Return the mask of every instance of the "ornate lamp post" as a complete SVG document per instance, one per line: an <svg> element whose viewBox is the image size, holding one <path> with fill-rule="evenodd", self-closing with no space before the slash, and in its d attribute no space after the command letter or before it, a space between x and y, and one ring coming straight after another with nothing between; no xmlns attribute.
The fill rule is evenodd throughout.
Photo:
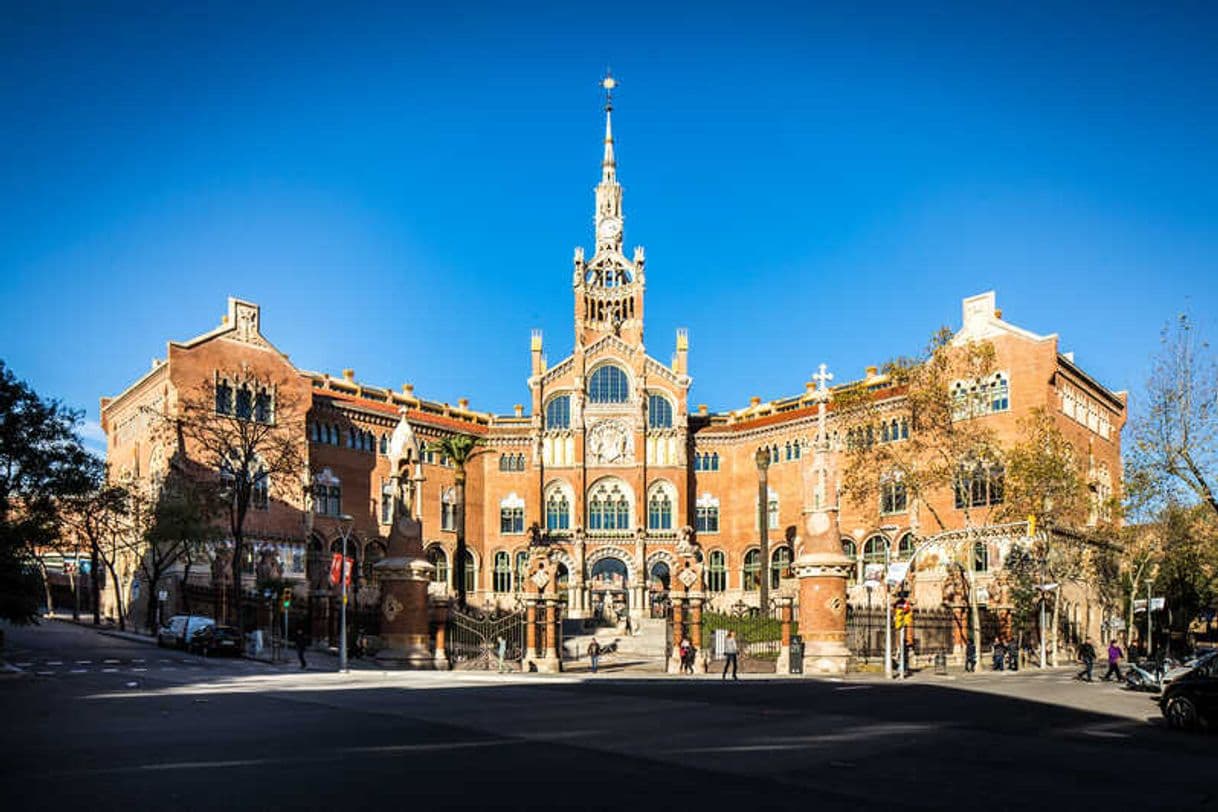
<svg viewBox="0 0 1218 812"><path fill-rule="evenodd" d="M353 517L348 514L339 515L340 531L342 542L342 564L340 569L341 589L340 632L339 671L346 674L348 668L347 619L348 585L347 545L354 521Z"/></svg>
<svg viewBox="0 0 1218 812"><path fill-rule="evenodd" d="M760 543L760 576L759 595L760 609L763 614L768 611L770 569L768 532L769 534L768 497L768 469L770 462L769 448L761 447L755 452L755 460L758 471L758 500Z"/></svg>

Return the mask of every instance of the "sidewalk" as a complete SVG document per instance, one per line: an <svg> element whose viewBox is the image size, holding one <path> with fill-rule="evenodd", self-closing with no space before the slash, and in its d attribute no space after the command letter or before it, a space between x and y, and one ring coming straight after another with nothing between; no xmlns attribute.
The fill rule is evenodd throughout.
<svg viewBox="0 0 1218 812"><path fill-rule="evenodd" d="M106 636L146 645L157 646L156 636L147 633L119 629L112 623L104 623L95 626L90 619L83 616L80 620L73 620L70 613L56 614L44 619L72 624ZM318 645L306 650L307 671L326 672L337 672L340 666L337 649ZM238 660L261 663L279 669L300 670L294 646L280 652L280 659L276 661L272 659L274 652L271 647L265 647L258 655L243 654ZM348 670L380 670L374 661L354 658L348 660Z"/></svg>

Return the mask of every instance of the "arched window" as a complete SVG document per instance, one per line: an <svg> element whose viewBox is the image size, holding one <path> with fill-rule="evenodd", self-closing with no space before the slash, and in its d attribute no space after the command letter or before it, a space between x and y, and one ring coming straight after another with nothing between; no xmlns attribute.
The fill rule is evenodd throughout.
<svg viewBox="0 0 1218 812"><path fill-rule="evenodd" d="M592 403L623 403L629 398L629 382L626 373L619 367L612 365L604 365L595 370L589 380L588 389L589 398Z"/></svg>
<svg viewBox="0 0 1218 812"><path fill-rule="evenodd" d="M385 455L388 453L388 436L384 434L380 435L379 448L380 454Z"/></svg>
<svg viewBox="0 0 1218 812"><path fill-rule="evenodd" d="M720 504L718 499L708 494L703 494L696 502L696 530L700 533L719 533L719 520Z"/></svg>
<svg viewBox="0 0 1218 812"><path fill-rule="evenodd" d="M726 590L727 582L726 559L723 551L715 550L710 553L709 557L707 575L707 587L710 592L718 593Z"/></svg>
<svg viewBox="0 0 1218 812"><path fill-rule="evenodd" d="M394 496L394 490L391 482L386 481L382 484L381 493L381 514L380 519L381 523L390 523L392 516L392 511Z"/></svg>
<svg viewBox="0 0 1218 812"><path fill-rule="evenodd" d="M650 428L671 428L673 424L673 414L672 405L663 395L651 394L648 398L648 423Z"/></svg>
<svg viewBox="0 0 1218 812"><path fill-rule="evenodd" d="M857 557L857 547L854 541L850 539L842 539L841 544L843 553L848 559L855 560Z"/></svg>
<svg viewBox="0 0 1218 812"><path fill-rule="evenodd" d="M630 502L620 483L599 483L591 492L588 504L588 530L626 530L630 528Z"/></svg>
<svg viewBox="0 0 1218 812"><path fill-rule="evenodd" d="M251 417L253 409L253 394L247 385L243 385L236 391L236 400L235 415L240 419L248 420Z"/></svg>
<svg viewBox="0 0 1218 812"><path fill-rule="evenodd" d="M667 485L661 485L654 488L648 501L648 530L672 530L673 501Z"/></svg>
<svg viewBox="0 0 1218 812"><path fill-rule="evenodd" d="M546 501L546 529L552 531L570 529L570 513L571 507L567 494L560 489L555 488L550 493Z"/></svg>
<svg viewBox="0 0 1218 812"><path fill-rule="evenodd" d="M1005 492L1005 468L999 463L988 464L977 461L962 464L958 470L955 485L955 506L959 509L1001 504L1004 500Z"/></svg>
<svg viewBox="0 0 1218 812"><path fill-rule="evenodd" d="M494 554L493 573L493 591L497 593L506 593L511 591L511 566L509 554L505 551L499 551Z"/></svg>
<svg viewBox="0 0 1218 812"><path fill-rule="evenodd" d="M718 471L719 469L719 456L717 452L712 452L711 457L711 469L709 470Z"/></svg>
<svg viewBox="0 0 1218 812"><path fill-rule="evenodd" d="M759 591L761 566L760 563L760 552L756 549L752 549L747 552L743 560L742 577L743 581L742 585L744 592Z"/></svg>
<svg viewBox="0 0 1218 812"><path fill-rule="evenodd" d="M897 554L899 559L903 560L907 560L912 558L915 551L915 544L913 534L907 532L899 539Z"/></svg>
<svg viewBox="0 0 1218 812"><path fill-rule="evenodd" d="M570 398L567 394L552 398L545 406L545 429L570 429Z"/></svg>
<svg viewBox="0 0 1218 812"><path fill-rule="evenodd" d="M524 551L518 551L515 556L514 582L516 592L525 591L526 587L526 579L529 567L529 554Z"/></svg>
<svg viewBox="0 0 1218 812"><path fill-rule="evenodd" d="M254 409L254 421L264 423L270 423L272 418L272 402L271 397L265 388L260 388L255 396Z"/></svg>
<svg viewBox="0 0 1218 812"><path fill-rule="evenodd" d="M363 573L366 580L371 580L375 574L375 565L386 556L386 549L384 544L378 541L372 541L365 548Z"/></svg>
<svg viewBox="0 0 1218 812"><path fill-rule="evenodd" d="M887 541L884 537L876 535L869 538L865 541L863 551L863 558L864 564L883 564L885 561L885 553L887 545Z"/></svg>
<svg viewBox="0 0 1218 812"><path fill-rule="evenodd" d="M792 550L789 546L784 545L776 548L773 552L771 558L771 580L770 585L772 589L779 589L781 579L791 577Z"/></svg>
<svg viewBox="0 0 1218 812"><path fill-rule="evenodd" d="M904 513L907 509L907 493L906 486L899 472L894 472L883 477L880 484L881 502L881 514L887 514Z"/></svg>
<svg viewBox="0 0 1218 812"><path fill-rule="evenodd" d="M442 530L451 531L456 531L456 493L454 488L448 488L443 491L441 495L441 501L440 524Z"/></svg>
<svg viewBox="0 0 1218 812"><path fill-rule="evenodd" d="M794 458L799 460L801 457L802 445L801 441L797 439L793 442Z"/></svg>
<svg viewBox="0 0 1218 812"><path fill-rule="evenodd" d="M524 530L524 500L513 492L500 501L500 534L522 534Z"/></svg>
<svg viewBox="0 0 1218 812"><path fill-rule="evenodd" d="M320 442L320 430L319 425L315 422L310 422L309 426L310 432L310 440L313 442Z"/></svg>
<svg viewBox="0 0 1218 812"><path fill-rule="evenodd" d="M976 572L988 572L989 568L989 554L988 547L982 542L976 542L973 549L973 570Z"/></svg>
<svg viewBox="0 0 1218 812"><path fill-rule="evenodd" d="M232 410L233 391L231 385L225 380L221 380L216 384L215 395L215 410L217 414L230 414Z"/></svg>
<svg viewBox="0 0 1218 812"><path fill-rule="evenodd" d="M461 568L464 578L465 592L471 593L475 591L475 585L476 581L475 574L475 565L472 553L467 550L464 552L463 561L463 567Z"/></svg>

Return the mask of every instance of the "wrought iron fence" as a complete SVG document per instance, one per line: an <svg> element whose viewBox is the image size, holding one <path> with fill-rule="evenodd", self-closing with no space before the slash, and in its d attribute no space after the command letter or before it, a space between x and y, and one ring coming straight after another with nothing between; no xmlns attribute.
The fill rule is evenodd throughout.
<svg viewBox="0 0 1218 812"><path fill-rule="evenodd" d="M503 666L519 669L524 653L525 614L522 610L512 611L494 610L487 612L468 607L464 609L454 607L449 609L447 620L446 649L451 666L456 670L493 670L499 667L501 646L503 653Z"/></svg>
<svg viewBox="0 0 1218 812"><path fill-rule="evenodd" d="M914 609L911 635L914 652L919 655L948 654L953 653L959 614L950 609ZM885 646L885 627L889 620L883 607L866 608L849 606L847 610L847 645L854 656L866 662L870 660L883 661ZM899 645L900 631L894 629L892 639L894 652Z"/></svg>
<svg viewBox="0 0 1218 812"><path fill-rule="evenodd" d="M716 631L735 632L740 660L742 664L748 661L760 662L775 666L781 647L781 610L776 601L771 601L765 611L758 607L748 605L740 601L733 605L728 612L704 612L702 617L703 625L703 642L713 659L717 654L713 643ZM792 635L798 634L797 622L792 620Z"/></svg>

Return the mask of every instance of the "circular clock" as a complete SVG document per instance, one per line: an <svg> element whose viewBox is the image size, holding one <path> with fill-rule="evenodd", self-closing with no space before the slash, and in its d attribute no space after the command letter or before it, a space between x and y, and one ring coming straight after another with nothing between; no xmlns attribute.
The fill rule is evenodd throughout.
<svg viewBox="0 0 1218 812"><path fill-rule="evenodd" d="M599 235L603 238L608 239L616 237L620 231L621 227L620 221L615 218L607 218L600 223L598 230Z"/></svg>

